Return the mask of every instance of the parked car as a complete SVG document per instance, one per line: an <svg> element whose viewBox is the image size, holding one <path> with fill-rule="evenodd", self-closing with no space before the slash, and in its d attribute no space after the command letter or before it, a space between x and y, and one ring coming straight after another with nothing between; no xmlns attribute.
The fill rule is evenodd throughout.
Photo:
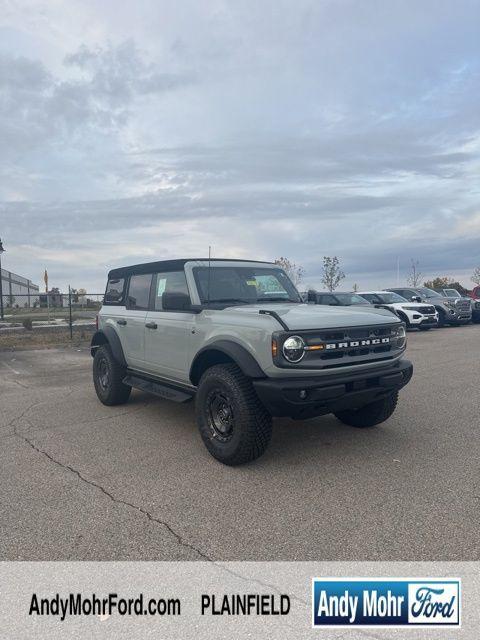
<svg viewBox="0 0 480 640"><path fill-rule="evenodd" d="M473 289L469 294L471 298L480 300L480 285L475 286Z"/></svg>
<svg viewBox="0 0 480 640"><path fill-rule="evenodd" d="M343 292L318 292L311 289L308 293L308 302L312 302L316 304L334 306L362 306L367 308L371 306L365 299L355 293Z"/></svg>
<svg viewBox="0 0 480 640"><path fill-rule="evenodd" d="M416 328L425 331L438 326L438 314L434 306L416 302L410 302L398 294L393 292L379 291L367 291L365 292L359 292L359 295L366 299L370 304L388 309L400 317L405 323L408 328Z"/></svg>
<svg viewBox="0 0 480 640"><path fill-rule="evenodd" d="M470 302L472 315L472 321L476 323L480 323L480 298L476 299L473 297L467 298L466 296L462 296L462 294L455 289L451 288L447 288L443 289L435 289L436 292L446 297L451 298L460 298L464 300L468 300ZM480 287L478 291L480 297Z"/></svg>
<svg viewBox="0 0 480 640"><path fill-rule="evenodd" d="M433 288L435 289L431 289L436 292L445 297L457 298L461 298L463 297L458 291L458 290L451 288Z"/></svg>
<svg viewBox="0 0 480 640"><path fill-rule="evenodd" d="M132 386L181 403L195 397L197 423L204 443L211 455L228 466L245 463L259 457L269 445L273 415L302 419L332 413L343 423L356 427L371 427L386 421L395 410L400 389L410 381L414 367L404 357L406 334L404 323L384 309L365 310L304 304L287 274L278 265L252 261L183 259L128 266L110 271L103 305L98 316L98 330L92 338L93 380L98 399L107 406L127 403Z"/></svg>
<svg viewBox="0 0 480 640"><path fill-rule="evenodd" d="M438 313L438 325L443 326L447 324L452 325L460 325L470 323L472 314L470 301L464 298L458 299L449 299L433 290L426 287L394 287L387 290L398 294L408 300L414 302L424 302L430 305L433 305Z"/></svg>

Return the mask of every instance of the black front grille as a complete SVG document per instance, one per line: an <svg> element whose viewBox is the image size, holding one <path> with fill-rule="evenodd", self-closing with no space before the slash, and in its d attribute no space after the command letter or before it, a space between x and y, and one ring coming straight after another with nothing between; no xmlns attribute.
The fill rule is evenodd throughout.
<svg viewBox="0 0 480 640"><path fill-rule="evenodd" d="M317 338L323 342L358 340L373 338L389 337L391 335L392 327L390 326L378 327L356 327L339 330L320 330L315 332L315 338Z"/></svg>
<svg viewBox="0 0 480 640"><path fill-rule="evenodd" d="M431 306L427 306L419 308L419 312L423 314L430 315L434 314L435 312L435 307Z"/></svg>
<svg viewBox="0 0 480 640"><path fill-rule="evenodd" d="M464 300L460 300L456 301L456 308L461 311L469 311L471 307L470 305L471 305L470 301Z"/></svg>

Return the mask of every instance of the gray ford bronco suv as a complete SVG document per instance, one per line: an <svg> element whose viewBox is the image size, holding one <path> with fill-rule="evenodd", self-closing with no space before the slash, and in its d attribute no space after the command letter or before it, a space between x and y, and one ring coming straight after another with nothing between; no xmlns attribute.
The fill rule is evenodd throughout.
<svg viewBox="0 0 480 640"><path fill-rule="evenodd" d="M411 380L413 365L403 357L406 346L405 324L386 310L315 306L304 303L285 271L271 263L236 260L181 259L128 266L110 271L103 305L98 317L98 329L92 338L93 379L98 399L107 406L125 403L134 387L180 403L195 397L196 417L202 439L210 453L225 465L237 465L253 460L264 452L270 440L273 415L302 419L333 413L341 422L356 427L371 427L387 420L395 410L399 390Z"/></svg>

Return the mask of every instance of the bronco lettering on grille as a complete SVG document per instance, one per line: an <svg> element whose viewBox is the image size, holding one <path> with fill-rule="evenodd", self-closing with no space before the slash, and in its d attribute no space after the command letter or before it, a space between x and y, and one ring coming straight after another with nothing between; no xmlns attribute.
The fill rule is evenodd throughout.
<svg viewBox="0 0 480 640"><path fill-rule="evenodd" d="M344 349L352 348L368 346L372 346L390 343L390 337L385 337L383 338L376 338L334 343L328 343L324 346L326 350Z"/></svg>

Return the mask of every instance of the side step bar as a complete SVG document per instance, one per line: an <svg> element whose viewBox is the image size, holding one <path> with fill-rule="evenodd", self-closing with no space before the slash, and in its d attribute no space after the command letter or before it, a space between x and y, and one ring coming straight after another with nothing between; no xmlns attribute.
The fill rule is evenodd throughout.
<svg viewBox="0 0 480 640"><path fill-rule="evenodd" d="M183 389L163 383L133 375L128 375L123 379L123 383L134 388L151 393L160 397L180 403L186 402L192 398L194 394L194 390Z"/></svg>

